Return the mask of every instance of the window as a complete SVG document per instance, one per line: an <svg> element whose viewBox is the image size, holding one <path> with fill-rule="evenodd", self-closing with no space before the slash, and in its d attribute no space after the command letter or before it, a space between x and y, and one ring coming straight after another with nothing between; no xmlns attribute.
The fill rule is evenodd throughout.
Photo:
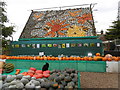
<svg viewBox="0 0 120 90"><path fill-rule="evenodd" d="M66 47L69 48L70 46L70 44L68 43L66 43Z"/></svg>
<svg viewBox="0 0 120 90"><path fill-rule="evenodd" d="M65 44L62 44L62 48L65 48L66 47Z"/></svg>
<svg viewBox="0 0 120 90"><path fill-rule="evenodd" d="M84 43L84 47L88 47L90 45L88 43Z"/></svg>
<svg viewBox="0 0 120 90"><path fill-rule="evenodd" d="M58 48L61 48L61 44L58 44Z"/></svg>
<svg viewBox="0 0 120 90"><path fill-rule="evenodd" d="M41 47L46 47L46 44L42 44Z"/></svg>
<svg viewBox="0 0 120 90"><path fill-rule="evenodd" d="M100 47L100 43L97 43L97 47Z"/></svg>
<svg viewBox="0 0 120 90"><path fill-rule="evenodd" d="M48 47L52 47L52 44L47 44Z"/></svg>
<svg viewBox="0 0 120 90"><path fill-rule="evenodd" d="M57 44L53 44L53 47L57 47L58 45Z"/></svg>
<svg viewBox="0 0 120 90"><path fill-rule="evenodd" d="M36 44L36 48L40 48L40 44Z"/></svg>
<svg viewBox="0 0 120 90"><path fill-rule="evenodd" d="M79 42L78 47L82 47L82 43L80 43Z"/></svg>
<svg viewBox="0 0 120 90"><path fill-rule="evenodd" d="M77 45L75 44L71 44L71 47L75 47Z"/></svg>
<svg viewBox="0 0 120 90"><path fill-rule="evenodd" d="M32 48L37 48L35 46L37 45L33 44L32 43Z"/></svg>
<svg viewBox="0 0 120 90"><path fill-rule="evenodd" d="M15 48L19 48L19 44L17 44L16 43Z"/></svg>
<svg viewBox="0 0 120 90"><path fill-rule="evenodd" d="M27 47L31 47L31 44L27 44Z"/></svg>
<svg viewBox="0 0 120 90"><path fill-rule="evenodd" d="M90 47L94 47L95 45L95 43L90 43Z"/></svg>
<svg viewBox="0 0 120 90"><path fill-rule="evenodd" d="M21 47L26 47L26 45L25 44L21 44Z"/></svg>
<svg viewBox="0 0 120 90"><path fill-rule="evenodd" d="M14 48L14 45L12 45L12 48Z"/></svg>

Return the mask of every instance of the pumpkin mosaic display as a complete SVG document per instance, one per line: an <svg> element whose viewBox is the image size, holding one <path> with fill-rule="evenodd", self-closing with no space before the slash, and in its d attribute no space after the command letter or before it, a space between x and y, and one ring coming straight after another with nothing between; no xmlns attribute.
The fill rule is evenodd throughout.
<svg viewBox="0 0 120 90"><path fill-rule="evenodd" d="M94 35L93 31L93 27L91 23L95 23L93 21L91 12L89 7L87 7L85 8L68 9L64 10L58 10L42 11L32 11L32 12L28 21L20 37L21 38L34 38L51 37L69 37L88 36L92 36ZM74 29L71 28L73 27ZM77 28L77 32L76 30ZM73 34L72 32L73 30Z"/></svg>

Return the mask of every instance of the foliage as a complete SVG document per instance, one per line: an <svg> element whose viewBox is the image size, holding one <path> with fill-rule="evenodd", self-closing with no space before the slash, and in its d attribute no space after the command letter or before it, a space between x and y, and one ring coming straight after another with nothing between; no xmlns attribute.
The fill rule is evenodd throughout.
<svg viewBox="0 0 120 90"><path fill-rule="evenodd" d="M8 45L9 40L7 40L7 38L12 36L13 32L16 32L12 29L14 29L14 26L7 26L9 27L5 26L5 23L9 22L8 21L8 19L6 15L6 10L5 9L6 3L4 2L0 2L0 36L2 40L1 39L2 45L2 50L3 52L1 53L5 54L3 53L9 50L9 43Z"/></svg>
<svg viewBox="0 0 120 90"><path fill-rule="evenodd" d="M107 40L108 39L109 40L120 39L120 21L119 20L112 22L113 26L109 26L112 28L106 30L108 31L105 36Z"/></svg>

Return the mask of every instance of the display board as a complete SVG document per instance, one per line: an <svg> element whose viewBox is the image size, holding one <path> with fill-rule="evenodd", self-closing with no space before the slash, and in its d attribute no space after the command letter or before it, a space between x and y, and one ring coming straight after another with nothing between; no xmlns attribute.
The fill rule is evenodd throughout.
<svg viewBox="0 0 120 90"><path fill-rule="evenodd" d="M94 34L94 23L91 10L90 7L86 7L88 8L79 8L71 9L59 10L55 10L39 11L32 11L30 16L24 28L22 34L21 32L20 38L36 38L53 37L74 37L93 36Z"/></svg>
<svg viewBox="0 0 120 90"><path fill-rule="evenodd" d="M77 56L88 56L88 53L92 53L93 57L96 53L101 53L102 56L103 54L103 48L102 41L98 39L94 36L90 37L65 37L49 38L43 38L39 39L41 38L36 39L38 38L32 39L19 39L19 41L13 41L11 44L11 55L39 55L43 54L42 55L50 56L48 55L57 56L62 54L68 56L74 55Z"/></svg>

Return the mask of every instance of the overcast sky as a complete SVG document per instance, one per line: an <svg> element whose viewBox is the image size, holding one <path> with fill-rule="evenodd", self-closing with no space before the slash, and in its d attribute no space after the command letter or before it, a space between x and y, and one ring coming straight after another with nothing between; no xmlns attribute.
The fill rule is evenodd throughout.
<svg viewBox="0 0 120 90"><path fill-rule="evenodd" d="M101 31L102 30L106 31L106 29L108 29L110 25L112 25L111 21L117 20L118 7L118 3L120 0L3 0L1 1L5 1L7 5L6 7L7 15L9 20L9 24L15 25L15 31L16 31L13 36L14 38L14 40L18 40L19 37L29 17L31 13L31 10L34 9L38 9L52 7L69 6L74 5L89 4L94 3L98 3L94 6L93 11L94 21L96 22L95 25L97 32ZM94 10L98 9L97 10L97 11Z"/></svg>

